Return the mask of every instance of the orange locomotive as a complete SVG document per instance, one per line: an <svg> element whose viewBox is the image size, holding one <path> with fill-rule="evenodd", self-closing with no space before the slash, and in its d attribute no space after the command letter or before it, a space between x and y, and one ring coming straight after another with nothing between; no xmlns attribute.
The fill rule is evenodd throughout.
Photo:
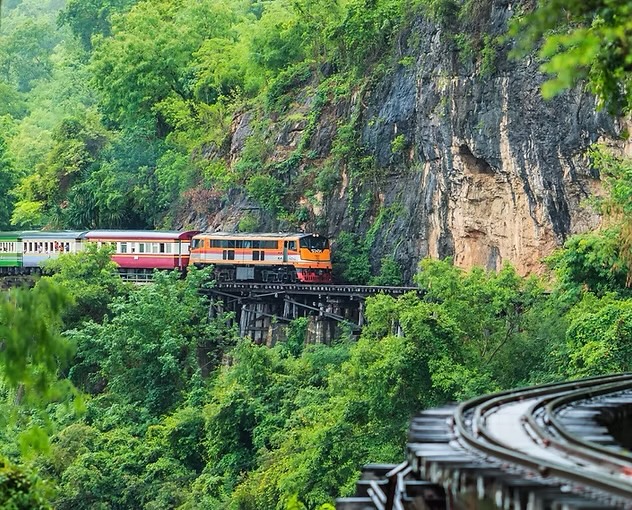
<svg viewBox="0 0 632 510"><path fill-rule="evenodd" d="M197 234L191 239L190 264L200 267L212 264L215 268L215 274L218 281L300 282L309 283L330 283L332 279L331 253L328 239L315 234L299 233L293 234L277 233L233 233L218 232Z"/></svg>

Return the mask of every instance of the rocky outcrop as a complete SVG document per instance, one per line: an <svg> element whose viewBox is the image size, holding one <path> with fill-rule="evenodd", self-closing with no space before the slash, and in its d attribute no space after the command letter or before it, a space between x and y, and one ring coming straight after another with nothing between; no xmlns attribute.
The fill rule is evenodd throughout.
<svg viewBox="0 0 632 510"><path fill-rule="evenodd" d="M401 66L366 98L362 136L363 143L375 156L380 167L386 169L408 169L389 178L382 189L385 205L401 200L405 216L391 232L384 232L379 246L392 249L398 259L416 261L425 256L442 257L450 254L460 266L480 265L498 269L504 261L510 261L524 274L540 269L541 259L562 243L568 235L596 227L600 219L582 201L599 189L598 175L590 167L586 152L590 145L602 138L616 136L616 122L605 113L596 111L594 98L578 88L550 101L543 100L539 91L544 78L533 60L514 61L507 58L507 47L498 47L490 69L481 70L481 58L462 61L449 34L435 23L421 19L407 39L419 41L418 47L409 47L406 53L414 58L415 66ZM510 2L491 1L484 29L493 36L499 35L512 13ZM392 142L398 136L409 142L410 147L401 162L392 152Z"/></svg>
<svg viewBox="0 0 632 510"><path fill-rule="evenodd" d="M617 121L595 107L595 99L579 87L548 102L541 98L540 87L544 79L534 59L512 60L507 57L508 44L492 43L503 32L515 4L504 0L489 1L481 11L476 30L468 34L470 53L455 43L455 32L423 16L397 41L399 62L390 73L362 92L324 106L309 146L318 164L328 157L339 125L355 115L355 125L365 154L373 157L374 166L370 177L354 177L343 164L338 187L321 198L327 234L335 238L342 230L366 233L372 226L371 261L389 254L405 266L405 277L409 280L422 258L452 256L459 266L481 265L494 270L508 260L523 274L541 270L541 260L570 235L598 226L599 217L582 201L600 189L598 175L591 168L585 151L597 140L617 138ZM289 136L276 134L277 154L288 154L288 144L295 146L304 124L294 123ZM237 138L231 145L231 159L242 144L248 117L240 116L234 132ZM374 223L384 210L392 212L386 222Z"/></svg>

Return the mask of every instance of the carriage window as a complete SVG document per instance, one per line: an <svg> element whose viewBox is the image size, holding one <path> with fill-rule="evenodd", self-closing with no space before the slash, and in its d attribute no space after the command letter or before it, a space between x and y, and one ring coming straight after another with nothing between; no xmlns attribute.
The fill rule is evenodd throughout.
<svg viewBox="0 0 632 510"><path fill-rule="evenodd" d="M243 248L246 249L250 249L251 247L252 242L249 240L243 240L242 243Z"/></svg>
<svg viewBox="0 0 632 510"><path fill-rule="evenodd" d="M145 253L145 243L139 243L139 253Z"/></svg>
<svg viewBox="0 0 632 510"><path fill-rule="evenodd" d="M235 243L235 248L239 249L243 248L243 241L241 240L236 240Z"/></svg>
<svg viewBox="0 0 632 510"><path fill-rule="evenodd" d="M121 242L119 252L123 254L127 253L127 247L128 247L126 242Z"/></svg>
<svg viewBox="0 0 632 510"><path fill-rule="evenodd" d="M275 239L275 241L261 241L261 246L259 247L266 249L277 249L278 247L278 243Z"/></svg>
<svg viewBox="0 0 632 510"><path fill-rule="evenodd" d="M165 250L165 243L159 243L159 253L163 253L167 252Z"/></svg>
<svg viewBox="0 0 632 510"><path fill-rule="evenodd" d="M202 248L203 246L204 240L202 239L192 239L191 248L194 249Z"/></svg>
<svg viewBox="0 0 632 510"><path fill-rule="evenodd" d="M296 251L296 241L289 241L288 244L288 250Z"/></svg>
<svg viewBox="0 0 632 510"><path fill-rule="evenodd" d="M223 250L223 259L226 260L234 260L235 256L235 251L233 250Z"/></svg>

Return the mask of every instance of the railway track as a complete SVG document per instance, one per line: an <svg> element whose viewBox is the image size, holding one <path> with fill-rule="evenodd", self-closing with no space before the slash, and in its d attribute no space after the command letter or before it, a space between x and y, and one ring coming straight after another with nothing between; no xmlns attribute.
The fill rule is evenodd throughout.
<svg viewBox="0 0 632 510"><path fill-rule="evenodd" d="M420 287L384 286L349 285L345 284L315 284L293 283L266 283L244 282L217 282L215 287L219 290L236 292L259 293L283 293L317 295L320 294L331 296L370 296L382 293L394 296L398 296L409 292L422 293Z"/></svg>
<svg viewBox="0 0 632 510"><path fill-rule="evenodd" d="M411 421L406 460L398 466L366 466L355 497L338 499L337 510L468 508L547 509L602 509L611 508L632 509L632 455L618 432L629 428L628 418L632 417L632 373L527 388L480 397L458 405L425 411Z"/></svg>

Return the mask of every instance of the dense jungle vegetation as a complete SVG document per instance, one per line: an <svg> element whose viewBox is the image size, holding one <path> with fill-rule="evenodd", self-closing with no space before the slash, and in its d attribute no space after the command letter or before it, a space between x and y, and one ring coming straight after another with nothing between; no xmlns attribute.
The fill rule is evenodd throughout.
<svg viewBox="0 0 632 510"><path fill-rule="evenodd" d="M93 249L76 256L60 256L53 276L41 278L33 288L7 290L0 301L0 503L5 508L231 509L328 509L336 496L351 492L362 463L400 461L409 417L422 408L508 387L632 369L632 163L597 147L590 155L604 182L607 194L595 203L606 219L603 229L571 238L547 261L551 274L523 279L509 265L497 273L457 269L448 261L424 260L415 279L425 296L375 297L366 304L367 325L357 340L343 331L332 345L305 345L306 319L292 323L287 340L269 349L239 338L223 317L209 317L207 299L197 290L208 283L208 274L193 270L183 280L174 274L158 274L153 285L133 288L117 278L106 251ZM267 147L256 136L233 166L212 157L221 147L233 114L246 107L270 113L283 111L298 87L311 87L321 102L336 94L347 94L371 73L387 72L393 39L415 15L458 23L483 0L267 0L3 0L0 39L0 228L175 227L189 208L219 204L236 187L290 225L302 219L276 191L283 166L266 162ZM511 29L518 53L538 49L551 78L543 92L552 95L580 80L614 113L627 114L632 104L629 83L629 2L552 0L519 18ZM358 158L343 142L332 151L342 161ZM333 165L315 179L331 181ZM342 142L354 134L341 129Z"/></svg>

